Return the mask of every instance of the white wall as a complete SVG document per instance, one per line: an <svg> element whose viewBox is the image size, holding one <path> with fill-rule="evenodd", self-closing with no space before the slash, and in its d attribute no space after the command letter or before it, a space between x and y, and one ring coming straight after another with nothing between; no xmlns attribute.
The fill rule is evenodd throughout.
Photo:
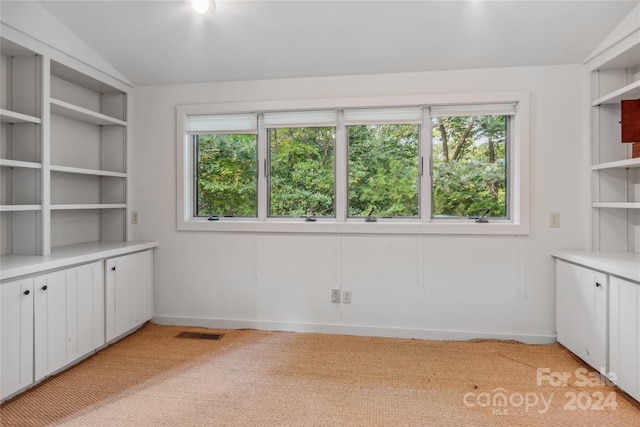
<svg viewBox="0 0 640 427"><path fill-rule="evenodd" d="M208 84L135 87L132 153L132 210L140 211L140 225L131 225L132 238L159 240L160 246L156 251L155 320L168 323L231 327L245 327L434 338L498 337L519 339L530 342L550 342L555 340L555 307L552 248L586 248L588 243L588 190L587 157L583 114L584 72L582 66L563 66L260 81ZM529 236L490 237L440 236L253 234L176 231L176 105L183 104L361 96L503 91L528 90L531 94L531 232ZM341 287L353 290L353 304L337 306L330 304L330 288ZM561 213L561 228L549 229L549 212Z"/></svg>

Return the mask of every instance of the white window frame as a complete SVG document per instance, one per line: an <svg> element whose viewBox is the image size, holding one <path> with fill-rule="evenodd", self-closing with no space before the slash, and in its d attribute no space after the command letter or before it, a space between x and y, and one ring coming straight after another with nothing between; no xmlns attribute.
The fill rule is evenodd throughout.
<svg viewBox="0 0 640 427"><path fill-rule="evenodd" d="M529 233L530 207L529 177L530 101L528 91L464 94L447 94L386 97L346 98L186 105L180 105L176 107L177 169L177 229L195 231L297 233L398 234L525 235ZM508 156L510 219L491 220L487 223L477 223L472 219L449 219L431 218L431 176L429 172L431 161L431 120L429 112L431 107L505 104L516 103L517 114L511 119L511 138ZM423 107L423 124L421 128L421 153L424 171L420 176L420 217L365 222L360 218L347 218L347 156L346 135L342 111L348 109L379 108L390 108L395 107ZM338 110L338 125L336 131L335 163L336 169L336 218L319 218L314 222L307 222L302 218L267 218L268 189L265 168L268 157L268 147L266 143L266 129L262 122L262 113L288 111L306 111L311 110ZM258 200L258 218L221 218L217 221L209 221L205 218L193 216L194 159L191 138L187 131L188 117L196 115L241 114L258 113L258 180L257 184ZM489 108L485 114L492 114Z"/></svg>

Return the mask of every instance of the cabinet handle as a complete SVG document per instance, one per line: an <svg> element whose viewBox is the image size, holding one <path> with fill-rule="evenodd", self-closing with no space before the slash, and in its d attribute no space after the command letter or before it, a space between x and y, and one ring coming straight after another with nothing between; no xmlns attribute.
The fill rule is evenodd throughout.
<svg viewBox="0 0 640 427"><path fill-rule="evenodd" d="M30 290L25 290L24 293L24 295L29 295L30 294Z"/></svg>
<svg viewBox="0 0 640 427"><path fill-rule="evenodd" d="M47 287L49 286L45 285L40 288L44 291L45 291L49 288Z"/></svg>
<svg viewBox="0 0 640 427"><path fill-rule="evenodd" d="M595 283L596 287L601 287L602 285L598 282Z"/></svg>
<svg viewBox="0 0 640 427"><path fill-rule="evenodd" d="M114 267L111 268L112 271L115 271L116 269L115 265Z"/></svg>

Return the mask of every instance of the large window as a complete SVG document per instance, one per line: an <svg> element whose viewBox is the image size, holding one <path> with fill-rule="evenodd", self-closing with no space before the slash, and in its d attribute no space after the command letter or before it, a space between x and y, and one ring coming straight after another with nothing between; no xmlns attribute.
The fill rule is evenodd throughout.
<svg viewBox="0 0 640 427"><path fill-rule="evenodd" d="M443 96L436 97L441 103L418 102L404 103L392 98L375 99L371 106L327 109L330 100L315 101L321 109L306 108L301 101L223 105L213 106L214 110L254 111L246 113L200 115L208 106L178 106L178 132L182 134L179 150L178 225L180 229L194 230L203 229L248 231L390 233L519 234L528 232L528 94L519 93L501 98L499 94L477 95L469 102L442 102ZM353 100L340 100L337 105L353 105ZM454 101L465 97L453 94Z"/></svg>

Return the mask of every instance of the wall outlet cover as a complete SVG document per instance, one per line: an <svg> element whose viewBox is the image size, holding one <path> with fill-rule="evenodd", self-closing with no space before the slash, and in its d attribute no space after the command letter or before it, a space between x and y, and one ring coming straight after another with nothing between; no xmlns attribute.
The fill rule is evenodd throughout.
<svg viewBox="0 0 640 427"><path fill-rule="evenodd" d="M340 303L341 299L341 294L340 289L332 289L331 292L331 303L338 304Z"/></svg>
<svg viewBox="0 0 640 427"><path fill-rule="evenodd" d="M346 290L343 290L342 293L342 302L345 304L351 304L352 300L352 294L350 289Z"/></svg>

